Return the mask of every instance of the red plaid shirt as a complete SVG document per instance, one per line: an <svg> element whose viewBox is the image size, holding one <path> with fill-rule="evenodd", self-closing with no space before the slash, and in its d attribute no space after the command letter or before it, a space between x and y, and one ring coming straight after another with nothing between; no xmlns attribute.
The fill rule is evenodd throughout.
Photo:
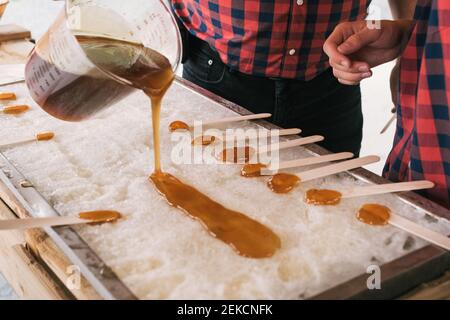
<svg viewBox="0 0 450 320"><path fill-rule="evenodd" d="M427 192L429 197L450 208L450 110L449 106L450 98L450 0L418 0L418 5L416 11L416 25L408 46L402 57L397 129L393 150L390 155L385 170L385 174L390 180L398 181L428 179L436 183L436 187Z"/></svg>
<svg viewBox="0 0 450 320"><path fill-rule="evenodd" d="M259 76L306 80L310 80L328 68L328 59L322 49L325 40L339 22L365 19L369 0L188 0L172 0L173 9L191 33L210 44L219 54L224 63L234 69L244 73Z"/></svg>

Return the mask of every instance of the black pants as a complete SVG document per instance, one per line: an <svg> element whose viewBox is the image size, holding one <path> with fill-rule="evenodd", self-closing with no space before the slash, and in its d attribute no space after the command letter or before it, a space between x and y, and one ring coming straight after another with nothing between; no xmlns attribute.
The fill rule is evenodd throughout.
<svg viewBox="0 0 450 320"><path fill-rule="evenodd" d="M334 77L331 70L328 70L311 81L305 81L264 78L247 75L233 70L223 64L217 53L211 49L207 43L190 36L188 48L183 73L184 78L255 113L270 113L274 116L269 120L283 128L301 128L304 136L319 134L324 136L325 140L321 145L333 152L349 151L359 156L362 137L363 118L361 108L361 94L359 86L343 86Z"/></svg>

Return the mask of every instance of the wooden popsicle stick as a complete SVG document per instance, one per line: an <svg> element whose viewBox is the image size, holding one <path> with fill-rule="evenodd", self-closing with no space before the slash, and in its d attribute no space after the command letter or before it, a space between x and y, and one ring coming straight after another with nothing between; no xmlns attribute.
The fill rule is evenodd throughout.
<svg viewBox="0 0 450 320"><path fill-rule="evenodd" d="M37 133L35 137L26 139L9 142L0 144L0 148L12 147L17 145L38 141L46 141L51 140L55 136L53 132L47 131L49 132L45 132Z"/></svg>
<svg viewBox="0 0 450 320"><path fill-rule="evenodd" d="M380 132L380 134L384 134L388 130L392 123L396 120L397 116L395 113L389 120L386 124L382 129Z"/></svg>
<svg viewBox="0 0 450 320"><path fill-rule="evenodd" d="M380 161L380 157L376 156L368 156L364 157L350 160L311 170L300 173L299 176L302 182L304 182L324 177L342 172L353 169L357 168L373 163Z"/></svg>
<svg viewBox="0 0 450 320"><path fill-rule="evenodd" d="M444 235L434 231L422 226L399 215L391 213L390 218L388 222L392 225L407 232L412 234L447 250L450 250L450 239Z"/></svg>
<svg viewBox="0 0 450 320"><path fill-rule="evenodd" d="M272 137L279 136L279 137L284 136L295 135L299 134L303 131L302 130L297 128L294 128L290 129L285 129L279 130L277 134L271 132L275 130L272 130L268 131L268 137ZM231 141L240 141L253 138L258 138L258 136L252 137L246 136L245 135L241 136L233 137L233 139L226 139L222 140L218 139L216 141L226 142Z"/></svg>
<svg viewBox="0 0 450 320"><path fill-rule="evenodd" d="M266 153L273 151L286 149L313 143L316 142L321 141L325 138L321 136L310 136L312 137L301 138L273 144L268 146L262 150L257 151L252 148L251 147L250 158L253 158ZM223 162L222 157L222 151L221 151L215 155L216 158ZM240 148L243 153L245 147L238 147L239 150ZM229 163L234 163L233 161Z"/></svg>
<svg viewBox="0 0 450 320"><path fill-rule="evenodd" d="M77 216L62 216L54 217L34 218L20 219L0 220L0 230L23 229L57 226L82 224L91 223L95 223L114 222L122 218L122 214L116 211L101 210L99 211L83 212L78 214Z"/></svg>
<svg viewBox="0 0 450 320"><path fill-rule="evenodd" d="M205 127L209 127L217 125L220 125L243 121L261 119L270 118L272 115L269 113L262 113L258 114L254 114L245 116L239 116L226 118L218 120L208 121L202 122L202 126ZM193 125L188 124L190 128L193 128Z"/></svg>
<svg viewBox="0 0 450 320"><path fill-rule="evenodd" d="M293 135L297 135L301 133L302 131L301 129L297 128L293 128L289 129L273 130L269 130L268 133L268 137L285 136ZM277 131L279 132L276 132Z"/></svg>
<svg viewBox="0 0 450 320"><path fill-rule="evenodd" d="M383 194L389 193L427 189L434 187L434 183L430 181L422 180L424 181L417 181L397 183L386 184L369 186L365 187L358 187L357 189L345 190L341 191L342 195L342 198L350 198Z"/></svg>
<svg viewBox="0 0 450 320"><path fill-rule="evenodd" d="M325 140L323 136L322 136L317 135L313 136L297 139L287 141L274 144L270 145L266 150L262 150L257 153L259 154L263 154L269 152L286 149L299 146L310 144L322 141Z"/></svg>
<svg viewBox="0 0 450 320"><path fill-rule="evenodd" d="M193 144L198 146L202 146L221 143L222 144L228 144L236 142L259 139L258 135L253 136L245 135L246 134L240 135L234 135L231 137L226 137L223 140L217 136L211 135L206 134L206 135L195 137ZM301 133L302 131L301 129L294 128L290 129L277 130L277 133L271 132L275 130L266 131L268 133L267 137L279 137L283 136L296 135ZM202 142L196 142L201 140ZM207 143L202 143L205 141Z"/></svg>
<svg viewBox="0 0 450 320"><path fill-rule="evenodd" d="M20 77L13 80L6 80L8 81L2 80L0 78L0 87L2 86L13 85L11 84L16 84L20 83L25 82L25 79Z"/></svg>
<svg viewBox="0 0 450 320"><path fill-rule="evenodd" d="M38 218L16 219L4 220L0 220L0 230L26 229L47 227L69 225L84 224L88 223L92 223L92 221L80 218L76 216L66 216L62 217L58 217Z"/></svg>
<svg viewBox="0 0 450 320"><path fill-rule="evenodd" d="M293 168L311 165L329 162L332 161L342 160L351 158L354 156L353 153L347 152L340 153L322 156L318 156L306 158L283 162L273 165L273 164L268 167L267 170L272 171L277 171L285 169Z"/></svg>

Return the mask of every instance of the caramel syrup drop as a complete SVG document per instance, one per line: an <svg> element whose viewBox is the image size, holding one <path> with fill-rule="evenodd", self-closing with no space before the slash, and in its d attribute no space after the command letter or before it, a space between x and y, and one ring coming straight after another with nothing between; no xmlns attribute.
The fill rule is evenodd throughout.
<svg viewBox="0 0 450 320"><path fill-rule="evenodd" d="M79 213L79 218L84 220L88 220L92 222L93 223L97 223L114 222L120 219L122 216L119 212L115 211L93 211L89 212L85 212Z"/></svg>
<svg viewBox="0 0 450 320"><path fill-rule="evenodd" d="M0 92L0 100L16 100L17 98L15 94L16 93L6 92Z"/></svg>
<svg viewBox="0 0 450 320"><path fill-rule="evenodd" d="M10 106L5 106L3 109L3 113L11 115L17 115L25 112L29 110L30 109L28 105L14 105Z"/></svg>
<svg viewBox="0 0 450 320"><path fill-rule="evenodd" d="M173 121L169 126L169 131L172 132L179 130L188 130L190 129L189 125L182 121Z"/></svg>
<svg viewBox="0 0 450 320"><path fill-rule="evenodd" d="M388 207L376 204L365 204L359 211L357 215L357 219L364 223L375 226L381 226L389 224L390 214L390 210Z"/></svg>
<svg viewBox="0 0 450 320"><path fill-rule="evenodd" d="M220 154L218 158L224 162L237 163L246 163L250 161L250 159L255 152L256 151L252 148L248 146L244 147L233 147L235 148L224 149Z"/></svg>
<svg viewBox="0 0 450 320"><path fill-rule="evenodd" d="M261 175L261 170L267 168L267 165L259 163L255 164L245 164L241 170L241 176L246 177L260 177Z"/></svg>
<svg viewBox="0 0 450 320"><path fill-rule="evenodd" d="M196 145L207 146L213 144L216 140L217 138L214 136L200 136L192 140L192 145Z"/></svg>
<svg viewBox="0 0 450 320"><path fill-rule="evenodd" d="M308 204L319 205L336 205L340 203L342 196L343 195L339 192L334 190L320 189L312 189L307 191L305 199Z"/></svg>
<svg viewBox="0 0 450 320"><path fill-rule="evenodd" d="M210 234L231 246L241 256L252 258L264 258L271 257L281 246L281 240L274 232L265 226L241 213L228 209L221 205L191 186L185 184L170 174L161 172L155 172L150 178L159 192L166 198L170 205L182 210L191 217L199 221L207 229Z"/></svg>
<svg viewBox="0 0 450 320"><path fill-rule="evenodd" d="M41 132L43 133L38 133L36 136L36 140L39 141L48 141L53 139L55 135L53 132Z"/></svg>
<svg viewBox="0 0 450 320"><path fill-rule="evenodd" d="M291 174L283 173L279 173L275 175L268 181L268 187L274 192L283 194L288 193L296 187L301 181L299 177L295 175Z"/></svg>

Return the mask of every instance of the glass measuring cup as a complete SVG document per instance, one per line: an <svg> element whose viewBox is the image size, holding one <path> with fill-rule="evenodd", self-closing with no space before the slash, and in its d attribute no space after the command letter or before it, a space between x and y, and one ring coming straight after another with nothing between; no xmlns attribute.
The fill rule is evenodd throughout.
<svg viewBox="0 0 450 320"><path fill-rule="evenodd" d="M38 42L27 62L25 70L26 83L32 97L46 112L60 119L70 121L80 121L113 104L131 93L134 89L130 81L101 67L87 56L86 48L79 43L81 38L107 39L134 46L142 46L158 53L167 59L174 71L180 62L182 48L181 37L174 18L169 9L162 0L130 0L126 2L119 0L66 0L65 7L48 31ZM107 51L107 59L115 59L114 54Z"/></svg>

